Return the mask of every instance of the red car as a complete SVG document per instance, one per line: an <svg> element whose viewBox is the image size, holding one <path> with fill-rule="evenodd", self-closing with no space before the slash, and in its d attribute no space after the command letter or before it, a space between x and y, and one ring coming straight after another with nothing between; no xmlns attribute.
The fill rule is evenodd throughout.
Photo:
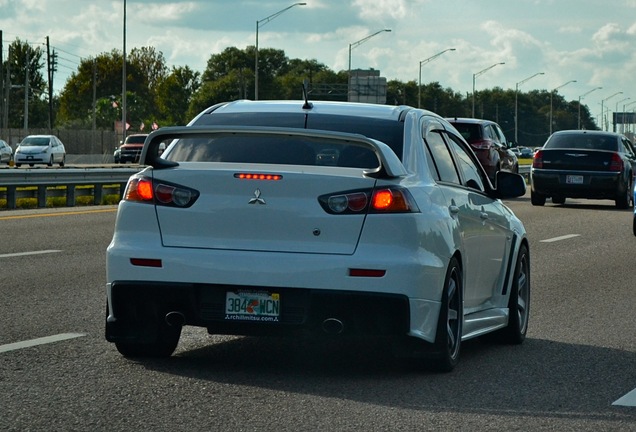
<svg viewBox="0 0 636 432"><path fill-rule="evenodd" d="M493 182L498 171L503 170L518 173L518 161L517 157L511 150L511 144L506 140L505 136L500 127L497 123L489 120L469 118L448 118L448 120L457 130L471 146L489 177Z"/></svg>

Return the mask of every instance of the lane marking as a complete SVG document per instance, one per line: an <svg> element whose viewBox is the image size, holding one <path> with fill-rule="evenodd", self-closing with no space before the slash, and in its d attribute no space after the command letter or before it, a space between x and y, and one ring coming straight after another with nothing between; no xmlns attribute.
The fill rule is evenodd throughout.
<svg viewBox="0 0 636 432"><path fill-rule="evenodd" d="M627 406L636 407L636 389L635 389L625 395L614 402L611 404L614 405Z"/></svg>
<svg viewBox="0 0 636 432"><path fill-rule="evenodd" d="M578 234L567 234L569 235L565 235L548 239L542 240L539 242L543 242L547 243L559 241L568 239L581 236Z"/></svg>
<svg viewBox="0 0 636 432"><path fill-rule="evenodd" d="M65 333L46 337L44 337L30 340L3 345L0 345L0 353L21 349L45 344L57 342L80 337L86 336L86 334L78 333Z"/></svg>
<svg viewBox="0 0 636 432"><path fill-rule="evenodd" d="M23 219L28 218L51 217L58 216L79 215L96 213L116 212L118 208L112 208L110 209L91 210L79 211L68 211L53 213L31 214L25 215L5 216L1 216L0 220Z"/></svg>
<svg viewBox="0 0 636 432"><path fill-rule="evenodd" d="M63 251L61 250L43 250L39 251L34 251L15 253L4 254L0 254L0 258L15 257L22 256L26 256L42 254L53 253L58 253Z"/></svg>

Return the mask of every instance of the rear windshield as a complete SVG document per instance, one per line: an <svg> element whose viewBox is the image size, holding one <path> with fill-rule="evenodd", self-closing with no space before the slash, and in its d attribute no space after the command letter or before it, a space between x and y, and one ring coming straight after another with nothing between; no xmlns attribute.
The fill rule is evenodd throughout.
<svg viewBox="0 0 636 432"><path fill-rule="evenodd" d="M379 167L379 161L374 151L369 148L351 144L345 141L327 139L323 138L313 138L282 135L243 134L219 134L209 138L187 138L178 140L173 143L169 153L163 157L169 160L180 162L212 162L251 163L297 165L313 165L365 168L375 168Z"/></svg>
<svg viewBox="0 0 636 432"><path fill-rule="evenodd" d="M51 140L47 137L27 137L19 144L22 146L48 146L50 141Z"/></svg>
<svg viewBox="0 0 636 432"><path fill-rule="evenodd" d="M387 144L401 160L403 152L404 123L399 121L360 117L310 113L306 114L302 113L283 114L279 113L240 113L230 114L214 113L202 116L197 120L196 125L233 125L279 127L300 128L324 130L360 134Z"/></svg>
<svg viewBox="0 0 636 432"><path fill-rule="evenodd" d="M128 144L144 144L146 137L147 136L128 136L126 139L125 143Z"/></svg>
<svg viewBox="0 0 636 432"><path fill-rule="evenodd" d="M563 149L588 149L599 150L618 151L618 141L616 136L578 133L576 134L563 134L553 135L546 143L543 148L548 149L554 149L558 148Z"/></svg>
<svg viewBox="0 0 636 432"><path fill-rule="evenodd" d="M483 136L482 133L482 129L481 125L477 124L469 123L452 123L452 124L467 142L470 143L481 140Z"/></svg>

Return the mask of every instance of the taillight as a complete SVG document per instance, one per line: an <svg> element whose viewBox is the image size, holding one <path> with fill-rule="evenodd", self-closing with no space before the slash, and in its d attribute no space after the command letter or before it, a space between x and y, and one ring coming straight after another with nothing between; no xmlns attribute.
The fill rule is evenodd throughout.
<svg viewBox="0 0 636 432"><path fill-rule="evenodd" d="M611 159L609 167L609 171L613 171L622 172L624 167L623 162L623 161L618 154L614 153L613 152Z"/></svg>
<svg viewBox="0 0 636 432"><path fill-rule="evenodd" d="M124 200L149 203L159 205L180 207L184 208L189 207L195 202L199 195L198 191L181 186L164 182L154 182L151 178L140 175L132 176L128 183L124 195Z"/></svg>
<svg viewBox="0 0 636 432"><path fill-rule="evenodd" d="M543 151L541 150L537 150L539 151L536 151L533 157L533 161L532 166L534 168L543 168L543 164L542 157Z"/></svg>
<svg viewBox="0 0 636 432"><path fill-rule="evenodd" d="M409 213L420 212L412 196L408 190L398 187L389 187L375 190L354 191L320 196L319 201L324 210L331 214L354 214L377 213Z"/></svg>
<svg viewBox="0 0 636 432"><path fill-rule="evenodd" d="M473 148L478 149L485 150L489 149L493 146L492 145L491 141L487 140L475 140L477 141L472 141L470 144Z"/></svg>

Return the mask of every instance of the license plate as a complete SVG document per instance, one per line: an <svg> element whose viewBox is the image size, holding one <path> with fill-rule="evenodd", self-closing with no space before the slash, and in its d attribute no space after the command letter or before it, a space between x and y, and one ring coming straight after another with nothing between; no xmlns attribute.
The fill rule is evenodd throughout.
<svg viewBox="0 0 636 432"><path fill-rule="evenodd" d="M566 178L566 183L569 184L583 184L583 176L581 175L567 175Z"/></svg>
<svg viewBox="0 0 636 432"><path fill-rule="evenodd" d="M263 321L276 322L280 315L280 294L272 292L264 291L241 290L234 292L226 292L225 320Z"/></svg>

